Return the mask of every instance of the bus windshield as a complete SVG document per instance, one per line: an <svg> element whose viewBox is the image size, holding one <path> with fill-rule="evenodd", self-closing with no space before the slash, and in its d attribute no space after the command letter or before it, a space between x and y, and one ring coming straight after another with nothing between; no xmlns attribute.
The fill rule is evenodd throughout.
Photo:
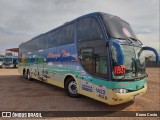
<svg viewBox="0 0 160 120"><path fill-rule="evenodd" d="M125 73L123 74L114 74L114 71L113 74L113 78L116 79L133 79L142 77L146 77L145 68L145 58L143 52L141 54L141 47L130 46L126 45L121 45L122 50L123 48L124 57L124 61L123 66L125 66ZM114 48L115 47L111 47L112 55L112 61L113 71L115 66L119 66L116 63L117 60L116 55L117 54Z"/></svg>
<svg viewBox="0 0 160 120"><path fill-rule="evenodd" d="M111 38L116 38L120 39L118 38L124 39L128 39L128 37L135 39L137 39L137 38L134 33L129 23L126 22L120 18L119 18L115 16L110 15L102 14L102 19L104 23L108 37Z"/></svg>
<svg viewBox="0 0 160 120"><path fill-rule="evenodd" d="M4 58L4 63L12 63L12 58Z"/></svg>

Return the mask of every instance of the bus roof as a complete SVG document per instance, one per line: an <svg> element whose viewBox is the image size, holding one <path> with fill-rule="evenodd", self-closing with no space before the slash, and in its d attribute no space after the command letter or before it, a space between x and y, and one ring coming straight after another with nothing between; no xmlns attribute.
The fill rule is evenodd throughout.
<svg viewBox="0 0 160 120"><path fill-rule="evenodd" d="M32 38L32 39L25 42L21 44L20 45L24 44L33 40L37 38L41 37L46 34L50 33L56 30L61 28L62 27L66 25L74 22L80 19L86 18L89 17L99 17L97 16L102 15L103 17L103 15L107 16L111 16L116 18L122 21L127 23L127 22L119 17L106 13L100 12L92 12L94 13L90 13L79 17L75 19L68 22L66 22L58 27L55 28L45 33L43 33Z"/></svg>

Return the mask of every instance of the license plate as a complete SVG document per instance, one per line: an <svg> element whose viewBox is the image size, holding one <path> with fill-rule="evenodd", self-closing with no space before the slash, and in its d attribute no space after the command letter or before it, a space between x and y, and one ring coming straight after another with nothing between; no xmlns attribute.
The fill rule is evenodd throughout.
<svg viewBox="0 0 160 120"><path fill-rule="evenodd" d="M138 97L139 95L140 94L135 94L134 97Z"/></svg>

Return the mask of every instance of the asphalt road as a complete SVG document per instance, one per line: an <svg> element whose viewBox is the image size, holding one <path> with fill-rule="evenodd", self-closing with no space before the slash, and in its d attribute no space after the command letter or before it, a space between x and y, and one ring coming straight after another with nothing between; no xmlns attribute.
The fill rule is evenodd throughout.
<svg viewBox="0 0 160 120"><path fill-rule="evenodd" d="M160 69L156 68L147 68L147 72L149 76L148 79L148 89L146 94L142 96L138 97L133 101L132 101L122 104L114 106L110 106L106 104L89 98L84 96L82 96L79 98L72 98L67 96L63 89L35 80L31 81L26 80L19 74L17 69L0 69L0 111L160 111Z"/></svg>

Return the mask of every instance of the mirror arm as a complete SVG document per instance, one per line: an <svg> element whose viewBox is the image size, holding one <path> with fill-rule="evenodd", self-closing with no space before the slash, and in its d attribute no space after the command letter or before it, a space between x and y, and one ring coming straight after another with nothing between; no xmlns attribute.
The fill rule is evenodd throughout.
<svg viewBox="0 0 160 120"><path fill-rule="evenodd" d="M144 49L142 50L148 50L154 52L154 53L156 57L156 63L160 62L159 61L159 56L157 50L153 48L147 46L142 48Z"/></svg>

